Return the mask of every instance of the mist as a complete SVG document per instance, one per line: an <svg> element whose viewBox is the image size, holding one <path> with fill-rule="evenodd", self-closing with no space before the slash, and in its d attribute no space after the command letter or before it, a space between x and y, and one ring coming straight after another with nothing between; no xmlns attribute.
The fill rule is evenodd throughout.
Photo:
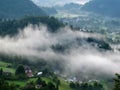
<svg viewBox="0 0 120 90"><path fill-rule="evenodd" d="M62 5L70 3L73 3L84 4L90 1L91 0L30 0L33 1L36 5L41 6L50 7L56 5Z"/></svg>
<svg viewBox="0 0 120 90"><path fill-rule="evenodd" d="M56 60L62 61L62 59L65 63L64 66L66 74L67 73L75 73L80 72L84 74L85 75L93 75L93 74L97 76L98 75L105 75L114 76L115 73L120 73L120 57L119 59L120 54L118 51L117 53L111 50L110 51L100 50L97 48L92 46L84 40L84 38L88 38L90 37L99 39L103 40L105 38L102 35L94 33L87 33L75 30L72 30L68 27L61 28L55 33L53 33L49 32L47 26L41 24L39 25L29 25L22 30L19 30L19 33L16 35L12 37L8 36L2 37L0 37L0 53L6 54L9 55L20 56L27 57L32 58L30 57L38 58L42 58L47 61L51 61ZM63 52L57 52L51 48L51 46L56 45L59 44L64 46L65 45L70 46ZM80 38L81 40L78 44L77 38Z"/></svg>

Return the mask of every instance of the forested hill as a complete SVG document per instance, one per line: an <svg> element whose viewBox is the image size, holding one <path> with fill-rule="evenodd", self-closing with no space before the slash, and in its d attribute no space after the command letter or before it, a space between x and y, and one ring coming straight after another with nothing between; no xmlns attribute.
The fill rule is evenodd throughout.
<svg viewBox="0 0 120 90"><path fill-rule="evenodd" d="M104 15L109 16L116 17L120 17L120 9L119 11L120 5L120 0L93 0L89 2L82 7L82 9L88 11L93 12Z"/></svg>
<svg viewBox="0 0 120 90"><path fill-rule="evenodd" d="M35 25L39 25L40 23L44 24L48 26L50 32L56 32L57 29L63 26L64 26L64 24L53 17L45 16L35 16L37 17L33 16L26 16L26 17L19 19L15 20L17 19L13 20L10 20L6 19L8 20L4 19L0 19L0 36L11 35L11 36L15 35L18 31L18 29L22 29L26 27L27 25L31 24Z"/></svg>
<svg viewBox="0 0 120 90"><path fill-rule="evenodd" d="M32 15L36 16L40 15L41 16L45 16L46 14L42 9L35 5L32 1L28 0L0 0L0 18L17 18L22 17L26 15Z"/></svg>

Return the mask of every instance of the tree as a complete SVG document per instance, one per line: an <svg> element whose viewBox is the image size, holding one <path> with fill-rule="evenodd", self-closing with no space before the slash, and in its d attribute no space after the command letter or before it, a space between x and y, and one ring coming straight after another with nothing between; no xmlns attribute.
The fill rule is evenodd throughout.
<svg viewBox="0 0 120 90"><path fill-rule="evenodd" d="M75 83L72 82L69 84L70 88L75 89L76 86Z"/></svg>
<svg viewBox="0 0 120 90"><path fill-rule="evenodd" d="M56 90L55 87L55 85L53 83L49 82L47 86L48 88L48 90Z"/></svg>
<svg viewBox="0 0 120 90"><path fill-rule="evenodd" d="M42 84L42 80L39 76L37 80L36 79L36 84L41 85Z"/></svg>
<svg viewBox="0 0 120 90"><path fill-rule="evenodd" d="M18 86L17 88L14 84L11 84L7 82L2 78L0 80L0 90L18 90Z"/></svg>
<svg viewBox="0 0 120 90"><path fill-rule="evenodd" d="M114 90L120 90L120 75L118 74L116 74L116 78L113 80L115 81Z"/></svg>
<svg viewBox="0 0 120 90"><path fill-rule="evenodd" d="M103 85L97 82L95 82L94 85L94 89L97 90L95 89L100 90L104 90Z"/></svg>
<svg viewBox="0 0 120 90"><path fill-rule="evenodd" d="M19 65L17 69L16 70L15 75L20 79L25 79L26 77L25 70L23 65Z"/></svg>
<svg viewBox="0 0 120 90"><path fill-rule="evenodd" d="M0 72L0 79L3 75L3 69L1 67Z"/></svg>
<svg viewBox="0 0 120 90"><path fill-rule="evenodd" d="M35 87L34 82L32 80L29 84L28 82L23 89L24 90L36 90Z"/></svg>

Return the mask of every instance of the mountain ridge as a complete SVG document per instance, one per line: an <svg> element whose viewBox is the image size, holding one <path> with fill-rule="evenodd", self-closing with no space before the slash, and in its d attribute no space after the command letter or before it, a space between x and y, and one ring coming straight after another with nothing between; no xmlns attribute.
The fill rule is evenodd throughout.
<svg viewBox="0 0 120 90"><path fill-rule="evenodd" d="M82 8L82 10L88 11L96 13L107 16L116 17L120 17L120 12L119 8L120 2L119 0L93 0L85 4Z"/></svg>
<svg viewBox="0 0 120 90"><path fill-rule="evenodd" d="M34 16L41 15L42 16L47 15L42 9L35 5L32 1L28 0L1 0L0 3L0 18L18 18L22 17L26 15L36 15Z"/></svg>

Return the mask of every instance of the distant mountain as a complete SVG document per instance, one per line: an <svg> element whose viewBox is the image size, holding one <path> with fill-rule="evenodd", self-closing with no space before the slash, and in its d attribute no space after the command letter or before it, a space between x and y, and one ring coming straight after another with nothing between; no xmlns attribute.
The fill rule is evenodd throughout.
<svg viewBox="0 0 120 90"><path fill-rule="evenodd" d="M63 6L56 6L54 7L56 10L65 12L74 14L78 14L81 8L81 5L80 4L72 3L68 3L70 4L66 4Z"/></svg>
<svg viewBox="0 0 120 90"><path fill-rule="evenodd" d="M120 5L120 0L93 0L85 4L82 8L82 10L84 10L97 13L100 14L114 17L120 17L120 9L119 11Z"/></svg>
<svg viewBox="0 0 120 90"><path fill-rule="evenodd" d="M38 15L45 16L46 14L44 11L37 6L31 1L29 0L0 0L0 18L17 18L22 17L26 15L33 15L37 16Z"/></svg>
<svg viewBox="0 0 120 90"><path fill-rule="evenodd" d="M42 7L42 8L48 15L52 15L57 14L57 12L55 8L51 7Z"/></svg>
<svg viewBox="0 0 120 90"><path fill-rule="evenodd" d="M81 5L80 4L72 3L68 3L70 4L66 4L65 3L64 8L68 9L73 8L81 8Z"/></svg>

